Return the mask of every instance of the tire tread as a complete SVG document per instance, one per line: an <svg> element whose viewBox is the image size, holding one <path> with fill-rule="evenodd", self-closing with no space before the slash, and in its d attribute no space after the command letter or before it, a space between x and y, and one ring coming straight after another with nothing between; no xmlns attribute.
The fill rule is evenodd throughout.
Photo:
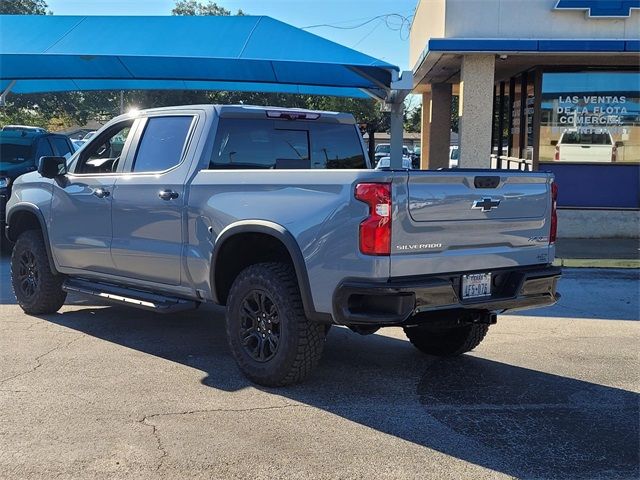
<svg viewBox="0 0 640 480"><path fill-rule="evenodd" d="M435 332L425 328L417 327L408 327L404 329L405 333L412 344L419 350L427 354L439 356L457 356L468 352L474 349L482 342L488 331L490 325L482 324L473 324L459 327L441 332Z"/></svg>
<svg viewBox="0 0 640 480"><path fill-rule="evenodd" d="M243 373L253 381L264 386L277 387L298 383L306 379L319 362L323 352L325 336L325 326L308 320L305 315L301 296L295 272L291 265L278 262L269 262L251 265L241 272L235 280L232 286L227 304L227 334L232 351ZM293 321L297 324L295 330L297 334L292 340L294 351L292 361L287 365L273 371L268 374L257 374L255 369L251 363L231 340L236 333L234 329L234 322L230 321L230 316L234 315L229 306L234 304L237 297L242 294L241 290L244 283L253 277L260 278L286 299L288 309L293 313L288 321Z"/></svg>
<svg viewBox="0 0 640 480"><path fill-rule="evenodd" d="M61 288L64 281L64 276L54 274L51 270L47 251L42 233L38 230L27 230L20 235L13 249L11 259L11 268L12 288L17 301L19 305L25 313L34 315L55 313L61 308L66 299L66 292ZM29 248L34 254L39 270L39 275L40 279L39 290L33 299L29 301L18 294L14 278L14 266L17 264L19 255L23 248Z"/></svg>

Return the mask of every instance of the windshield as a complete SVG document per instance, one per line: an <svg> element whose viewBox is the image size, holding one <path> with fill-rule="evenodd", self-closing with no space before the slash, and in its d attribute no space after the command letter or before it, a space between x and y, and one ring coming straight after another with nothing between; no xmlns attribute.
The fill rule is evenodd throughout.
<svg viewBox="0 0 640 480"><path fill-rule="evenodd" d="M565 144L599 145L611 145L611 139L609 133L593 133L571 132L565 132L563 135L560 143Z"/></svg>
<svg viewBox="0 0 640 480"><path fill-rule="evenodd" d="M8 163L15 164L21 163L29 159L31 150L31 145L2 144L0 144L0 162L4 163Z"/></svg>

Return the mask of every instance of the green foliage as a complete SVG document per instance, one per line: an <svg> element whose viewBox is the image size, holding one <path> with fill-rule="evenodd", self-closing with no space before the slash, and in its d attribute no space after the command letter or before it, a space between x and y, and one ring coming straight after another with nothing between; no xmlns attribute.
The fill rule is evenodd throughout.
<svg viewBox="0 0 640 480"><path fill-rule="evenodd" d="M48 12L48 6L45 0L0 0L0 14L19 15L44 15L52 12Z"/></svg>
<svg viewBox="0 0 640 480"><path fill-rule="evenodd" d="M413 133L421 131L421 123L422 109L422 105L420 105L406 113L406 118L404 128L406 132L411 132Z"/></svg>
<svg viewBox="0 0 640 480"><path fill-rule="evenodd" d="M458 133L459 131L459 96L455 95L456 96L452 96L451 115L451 131Z"/></svg>
<svg viewBox="0 0 640 480"><path fill-rule="evenodd" d="M228 16L233 15L231 11L219 6L214 2L210 1L206 4L202 2L194 0L178 0L172 11L172 15L178 15L195 16L199 15L218 16ZM237 15L244 15L243 10L238 10Z"/></svg>

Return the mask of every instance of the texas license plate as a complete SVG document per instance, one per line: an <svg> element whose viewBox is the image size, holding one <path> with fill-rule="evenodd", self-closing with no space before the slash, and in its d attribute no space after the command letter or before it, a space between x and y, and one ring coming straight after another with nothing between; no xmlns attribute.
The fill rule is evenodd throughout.
<svg viewBox="0 0 640 480"><path fill-rule="evenodd" d="M491 273L483 273L479 274L462 275L462 298L465 299L490 296L491 294Z"/></svg>

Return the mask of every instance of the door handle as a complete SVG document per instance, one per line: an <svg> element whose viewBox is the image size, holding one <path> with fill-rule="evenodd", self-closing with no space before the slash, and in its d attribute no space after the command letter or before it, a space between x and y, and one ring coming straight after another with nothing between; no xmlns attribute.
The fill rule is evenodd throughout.
<svg viewBox="0 0 640 480"><path fill-rule="evenodd" d="M108 197L110 196L110 192L107 190L102 188L98 188L94 190L93 191L93 195L94 195L99 198L103 198Z"/></svg>
<svg viewBox="0 0 640 480"><path fill-rule="evenodd" d="M161 199L166 200L178 199L179 195L178 193L171 190L161 190L158 195Z"/></svg>

